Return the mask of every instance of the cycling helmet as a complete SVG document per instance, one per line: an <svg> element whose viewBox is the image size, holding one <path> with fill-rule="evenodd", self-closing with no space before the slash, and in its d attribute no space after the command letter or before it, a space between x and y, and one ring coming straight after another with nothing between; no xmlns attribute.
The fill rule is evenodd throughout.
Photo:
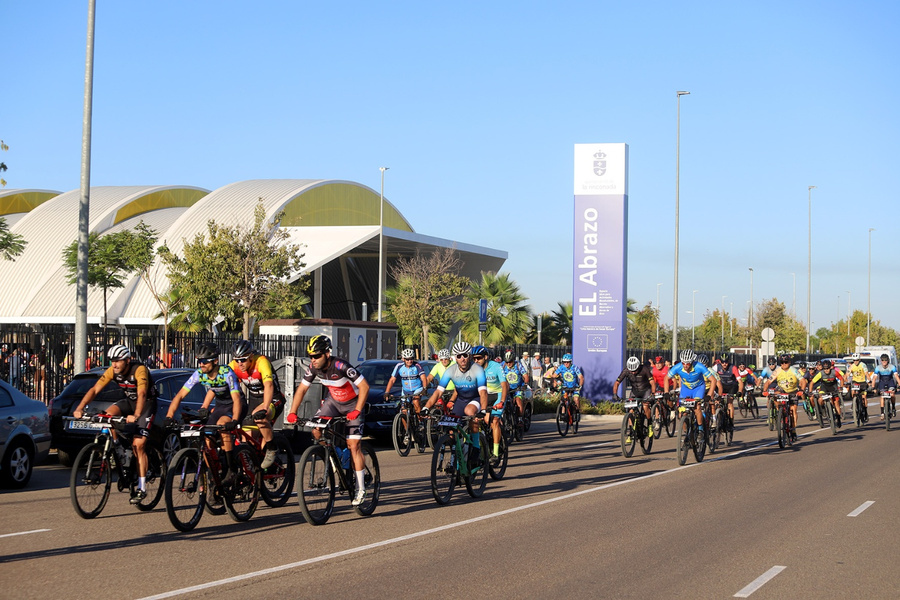
<svg viewBox="0 0 900 600"><path fill-rule="evenodd" d="M207 342L201 342L196 349L196 358L200 360L217 359L220 353L219 347L215 343Z"/></svg>
<svg viewBox="0 0 900 600"><path fill-rule="evenodd" d="M853 353L851 356L851 360L855 361L859 361L861 358L859 353Z"/></svg>
<svg viewBox="0 0 900 600"><path fill-rule="evenodd" d="M627 359L626 363L626 367L628 371L637 371L640 366L640 360L636 356L632 356Z"/></svg>
<svg viewBox="0 0 900 600"><path fill-rule="evenodd" d="M126 360L130 359L131 355L130 350L126 346L122 345L116 345L109 348L107 355L110 361Z"/></svg>
<svg viewBox="0 0 900 600"><path fill-rule="evenodd" d="M705 366L708 367L710 366L710 357L704 354L699 356L699 362Z"/></svg>
<svg viewBox="0 0 900 600"><path fill-rule="evenodd" d="M817 365L817 363L815 362L809 361L811 362L807 362L806 365L808 369L815 369Z"/></svg>
<svg viewBox="0 0 900 600"><path fill-rule="evenodd" d="M330 338L324 335L315 335L309 341L307 347L307 354L310 355L324 354L332 349L332 344Z"/></svg>
<svg viewBox="0 0 900 600"><path fill-rule="evenodd" d="M471 354L472 348L470 344L466 342L458 342L453 345L451 350L451 354L455 356L462 354Z"/></svg>
<svg viewBox="0 0 900 600"><path fill-rule="evenodd" d="M573 361L573 357L571 353L565 353L562 358L562 362L571 362Z"/></svg>
<svg viewBox="0 0 900 600"><path fill-rule="evenodd" d="M887 361L889 361L890 360L888 355L885 353L880 356L880 360Z"/></svg>
<svg viewBox="0 0 900 600"><path fill-rule="evenodd" d="M679 357L682 363L692 363L697 359L697 355L694 351L689 349L686 349L681 352Z"/></svg>
<svg viewBox="0 0 900 600"><path fill-rule="evenodd" d="M790 355L786 354L784 354L779 357L779 363L791 363L791 359Z"/></svg>
<svg viewBox="0 0 900 600"><path fill-rule="evenodd" d="M401 354L401 358L405 360L406 359L413 359L414 357L414 353L413 349L407 348L402 350Z"/></svg>
<svg viewBox="0 0 900 600"><path fill-rule="evenodd" d="M503 356L504 362L511 363L515 362L516 358L514 352L510 351L506 351Z"/></svg>
<svg viewBox="0 0 900 600"><path fill-rule="evenodd" d="M255 353L255 349L251 341L244 340L237 340L232 347L232 354L234 358L245 358Z"/></svg>
<svg viewBox="0 0 900 600"><path fill-rule="evenodd" d="M441 360L447 359L451 359L451 354L449 350L445 349L440 349L438 352L438 359Z"/></svg>
<svg viewBox="0 0 900 600"><path fill-rule="evenodd" d="M774 357L770 357L767 362L768 365L772 367L776 366L777 364L777 362L775 358Z"/></svg>
<svg viewBox="0 0 900 600"><path fill-rule="evenodd" d="M830 360L825 359L820 361L822 366L822 368L826 370L832 368L832 361Z"/></svg>
<svg viewBox="0 0 900 600"><path fill-rule="evenodd" d="M487 356L487 350L484 346L480 345L473 347L471 352L473 355L480 356Z"/></svg>
<svg viewBox="0 0 900 600"><path fill-rule="evenodd" d="M722 363L726 363L726 364L730 362L730 358L728 353L722 353L719 357L719 358Z"/></svg>

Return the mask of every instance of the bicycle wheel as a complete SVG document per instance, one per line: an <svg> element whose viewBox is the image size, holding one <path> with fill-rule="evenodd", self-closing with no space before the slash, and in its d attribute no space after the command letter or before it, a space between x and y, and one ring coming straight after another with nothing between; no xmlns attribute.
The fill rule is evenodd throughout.
<svg viewBox="0 0 900 600"><path fill-rule="evenodd" d="M533 409L530 403L526 403L523 415L523 428L524 432L528 432L531 428L532 418Z"/></svg>
<svg viewBox="0 0 900 600"><path fill-rule="evenodd" d="M562 399L557 407L556 416L556 423L559 434L564 437L567 435L569 428L569 420L566 408L566 402Z"/></svg>
<svg viewBox="0 0 900 600"><path fill-rule="evenodd" d="M783 428L786 433L785 437L786 445L791 447L796 438L796 433L795 424L793 423L792 416L790 409L789 408L785 410L784 415L785 422Z"/></svg>
<svg viewBox="0 0 900 600"><path fill-rule="evenodd" d="M571 416L570 420L572 424L572 433L577 435L578 431L581 417L580 408L576 402L573 400L569 402L569 411Z"/></svg>
<svg viewBox="0 0 900 600"><path fill-rule="evenodd" d="M884 418L886 430L889 431L891 430L891 414L890 399L885 400L884 413Z"/></svg>
<svg viewBox="0 0 900 600"><path fill-rule="evenodd" d="M296 483L298 499L301 511L306 521L312 525L321 525L326 523L333 511L335 500L334 473L330 465L327 448L316 444L306 449L300 459L300 468Z"/></svg>
<svg viewBox="0 0 900 600"><path fill-rule="evenodd" d="M517 404L515 404L512 414L512 429L515 441L520 442L524 440L524 419L522 418Z"/></svg>
<svg viewBox="0 0 900 600"><path fill-rule="evenodd" d="M725 415L725 420L724 439L726 447L731 445L733 440L734 430L734 419L728 415L726 410Z"/></svg>
<svg viewBox="0 0 900 600"><path fill-rule="evenodd" d="M620 435L621 449L622 449L623 457L630 458L633 454L636 443L635 420L633 412L628 412L623 418Z"/></svg>
<svg viewBox="0 0 900 600"><path fill-rule="evenodd" d="M414 437L409 425L409 418L406 413L398 412L393 419L392 430L392 440L395 449L400 456L404 457L408 455L414 442Z"/></svg>
<svg viewBox="0 0 900 600"><path fill-rule="evenodd" d="M480 447L477 456L474 460L470 459L469 466L470 473L465 482L466 488L469 495L473 498L480 498L483 494L486 487L488 476L488 459L487 438L484 432L478 432Z"/></svg>
<svg viewBox="0 0 900 600"><path fill-rule="evenodd" d="M446 433L440 437L434 449L431 468L431 485L434 498L441 505L445 505L449 502L456 484L457 477L455 441Z"/></svg>
<svg viewBox="0 0 900 600"><path fill-rule="evenodd" d="M751 393L747 395L747 401L749 408L749 413L752 414L753 419L759 419L759 409L756 398L754 394Z"/></svg>
<svg viewBox="0 0 900 600"><path fill-rule="evenodd" d="M679 465L685 466L691 441L691 428L690 417L686 414L680 418L678 424L678 433L676 449L677 449L677 460Z"/></svg>
<svg viewBox="0 0 900 600"><path fill-rule="evenodd" d="M830 421L830 426L832 435L836 435L838 430L837 427L837 414L832 402L830 400L826 402L827 406L822 412L827 412L828 417Z"/></svg>
<svg viewBox="0 0 900 600"><path fill-rule="evenodd" d="M166 472L166 463L164 455L161 450L150 446L147 450L148 460L148 467L145 482L146 497L136 507L141 511L149 511L155 508L162 498L165 486Z"/></svg>
<svg viewBox="0 0 900 600"><path fill-rule="evenodd" d="M784 413L784 409L780 407L776 410L775 426L777 433L778 444L781 449L784 449L786 444L786 439L788 436L788 431L785 430Z"/></svg>
<svg viewBox="0 0 900 600"><path fill-rule="evenodd" d="M668 411L668 415L666 417L666 425L665 423L667 437L671 438L675 436L678 420L675 411L664 404L662 408L664 411Z"/></svg>
<svg viewBox="0 0 900 600"><path fill-rule="evenodd" d="M274 508L280 507L287 503L294 489L296 464L295 458L290 444L282 434L275 434L273 441L269 444L276 449L276 458L273 465L261 472L260 490L262 498L267 505Z"/></svg>
<svg viewBox="0 0 900 600"><path fill-rule="evenodd" d="M430 416L426 423L426 435L428 439L428 444L431 449L435 448L441 433L440 428L437 424L439 419L443 414L441 410L437 408L433 408L431 411Z"/></svg>
<svg viewBox="0 0 900 600"><path fill-rule="evenodd" d="M167 516L174 527L180 531L185 532L193 530L201 519L207 500L208 487L206 474L208 470L201 461L200 452L194 448L184 448L176 453L171 461L166 474L165 486L165 500Z"/></svg>
<svg viewBox="0 0 900 600"><path fill-rule="evenodd" d="M100 514L108 501L112 482L110 461L104 454L104 445L99 443L91 443L80 450L73 464L70 476L70 499L77 514L85 519L92 519Z"/></svg>
<svg viewBox="0 0 900 600"><path fill-rule="evenodd" d="M749 407L745 396L739 396L737 400L740 413L742 417L746 417L749 411Z"/></svg>
<svg viewBox="0 0 900 600"><path fill-rule="evenodd" d="M489 474L492 479L499 480L503 478L508 467L509 447L506 438L501 434L500 438L498 455L499 459L499 463L495 466L491 464L489 466Z"/></svg>
<svg viewBox="0 0 900 600"><path fill-rule="evenodd" d="M825 428L825 421L828 417L830 413L826 415L826 410L823 410L823 406L815 406L816 417L820 428Z"/></svg>
<svg viewBox="0 0 900 600"><path fill-rule="evenodd" d="M816 405L813 401L812 403L808 397L805 401L804 409L810 421L814 421L819 417Z"/></svg>
<svg viewBox="0 0 900 600"><path fill-rule="evenodd" d="M852 399L852 405L854 421L856 427L861 427L864 425L863 420L863 415L860 403L858 397L854 396Z"/></svg>
<svg viewBox="0 0 900 600"><path fill-rule="evenodd" d="M650 453L652 448L654 437L649 430L650 422L641 411L638 424L638 433L642 451L645 455Z"/></svg>
<svg viewBox="0 0 900 600"><path fill-rule="evenodd" d="M707 422L707 426L701 431L698 427L694 427L693 432L693 442L692 447L695 459L698 463L703 461L708 443L709 426Z"/></svg>
<svg viewBox="0 0 900 600"><path fill-rule="evenodd" d="M653 437L658 440L662 433L662 431L667 425L665 416L663 411L668 409L663 406L661 402L658 401L653 404L651 411L651 422L653 430Z"/></svg>
<svg viewBox="0 0 900 600"><path fill-rule="evenodd" d="M242 446L235 451L235 462L237 470L237 475L234 483L224 495L225 508L231 518L238 523L249 520L257 508L260 496L260 477L259 466L256 453L247 446Z"/></svg>
<svg viewBox="0 0 900 600"><path fill-rule="evenodd" d="M372 514L377 507L380 495L380 472L377 457L375 451L366 443L361 443L361 450L363 454L365 466L364 485L367 492L365 500L359 505L354 507L354 511L361 516L367 516ZM353 486L353 493L355 496L356 488L356 481L354 475Z"/></svg>
<svg viewBox="0 0 900 600"><path fill-rule="evenodd" d="M724 432L725 420L725 412L722 408L718 408L713 417L713 421L708 423L709 437L709 451L711 454L715 452L723 441L722 439Z"/></svg>

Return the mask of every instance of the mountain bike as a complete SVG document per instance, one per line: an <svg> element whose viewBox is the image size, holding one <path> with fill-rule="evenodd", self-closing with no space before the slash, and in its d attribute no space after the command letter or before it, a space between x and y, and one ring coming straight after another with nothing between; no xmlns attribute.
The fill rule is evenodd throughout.
<svg viewBox="0 0 900 600"><path fill-rule="evenodd" d="M346 417L317 417L298 422L298 426L320 429L322 438L304 451L300 459L299 473L297 479L297 494L301 511L306 521L312 525L324 525L333 513L337 491L352 498L356 496L357 484L352 456L346 445L347 439L342 430L347 422ZM380 496L380 473L376 452L365 442L361 442L360 450L364 457L364 488L368 492L362 504L353 507L359 516L369 516L376 510Z"/></svg>
<svg viewBox="0 0 900 600"><path fill-rule="evenodd" d="M651 420L646 417L644 410L644 404L650 405L652 398L642 399L632 397L624 401L623 406L626 411L621 427L620 437L622 453L625 458L630 458L633 454L637 442L639 441L644 455L649 454L652 448L654 437Z"/></svg>
<svg viewBox="0 0 900 600"><path fill-rule="evenodd" d="M429 439L425 430L425 425L413 405L414 396L403 394L398 401L398 411L393 420L392 427L392 440L394 448L401 457L407 456L414 444L418 453L424 453L426 448L429 444ZM384 398L386 402L397 397L389 395Z"/></svg>
<svg viewBox="0 0 900 600"><path fill-rule="evenodd" d="M468 431L472 421L481 418L477 416L456 417L450 414L441 418L438 424L445 432L440 437L432 455L431 476L432 494L439 505L448 504L457 485L464 483L470 496L477 499L482 496L486 486L488 474L488 464L487 437L482 430L475 434ZM479 448L474 448L474 435L479 435Z"/></svg>
<svg viewBox="0 0 900 600"><path fill-rule="evenodd" d="M114 475L116 475L118 492L129 491L133 498L138 486L138 466L131 447L132 437L129 430L135 427L127 425L127 417L99 414L78 419L64 416L65 420L99 423L112 426L116 431L120 440L118 446L114 443L110 427L105 426L99 430L93 442L81 449L73 463L70 476L70 499L77 514L85 519L93 519L101 513L108 500ZM150 511L159 503L163 489L162 485L165 469L165 459L159 448L146 443L145 447L148 458L148 467L146 479L146 496L135 506L141 511Z"/></svg>
<svg viewBox="0 0 900 600"><path fill-rule="evenodd" d="M680 466L686 464L688 451L692 451L697 462L702 462L705 454L705 434L701 435L694 410L699 400L690 400L682 399L679 403L678 411L680 416L678 425L677 450L677 459Z"/></svg>
<svg viewBox="0 0 900 600"><path fill-rule="evenodd" d="M729 416L727 408L729 400L734 401L734 397L731 393L716 397L711 406L711 417L708 428L709 432L709 449L710 453L714 453L723 442L726 447L731 445L733 439L734 427L734 420Z"/></svg>
<svg viewBox="0 0 900 600"><path fill-rule="evenodd" d="M559 434L564 437L568 434L570 427L573 434L577 434L580 420L580 410L577 403L574 398L575 390L573 387L562 390L559 404L556 413L556 423Z"/></svg>
<svg viewBox="0 0 900 600"><path fill-rule="evenodd" d="M889 431L891 428L891 420L895 415L895 405L894 394L895 388L891 387L882 390L881 395L883 404L885 428Z"/></svg>
<svg viewBox="0 0 900 600"><path fill-rule="evenodd" d="M175 528L184 532L194 530L205 511L218 516L226 512L236 522L249 521L257 508L260 495L260 475L256 452L247 445L234 447L235 478L231 483L224 483L225 458L220 435L223 430L231 430L230 426L204 423L199 420L190 420L180 427L182 449L175 454L167 471L165 487L166 511L170 521Z"/></svg>
<svg viewBox="0 0 900 600"><path fill-rule="evenodd" d="M839 416L833 404L834 394L830 392L821 391L817 393L818 400L817 415L820 428L825 428L825 421L828 421L833 435L836 435L838 427L837 423Z"/></svg>
<svg viewBox="0 0 900 600"><path fill-rule="evenodd" d="M759 409L755 395L755 386L751 385L745 385L743 394L739 395L736 399L740 413L742 417L750 417L756 420L759 416Z"/></svg>
<svg viewBox="0 0 900 600"><path fill-rule="evenodd" d="M850 386L850 390L851 402L855 424L858 427L863 427L868 422L866 393L861 384L853 381Z"/></svg>
<svg viewBox="0 0 900 600"><path fill-rule="evenodd" d="M671 393L656 392L654 396L654 403L651 409L651 418L654 438L658 439L661 435L662 431L665 430L668 438L675 435L677 420L673 405L671 403Z"/></svg>
<svg viewBox="0 0 900 600"><path fill-rule="evenodd" d="M803 402L803 410L807 415L810 421L816 421L818 418L817 405L811 395L807 395Z"/></svg>
<svg viewBox="0 0 900 600"><path fill-rule="evenodd" d="M773 405L775 408L775 430L776 428L779 447L783 449L787 446L792 446L796 438L796 425L793 420L792 416L791 407L794 397L792 394L780 392L774 394Z"/></svg>
<svg viewBox="0 0 900 600"><path fill-rule="evenodd" d="M260 471L260 491L263 501L272 508L280 507L286 504L294 490L296 462L294 454L290 444L282 433L273 433L273 440L266 445L276 450L275 462L269 467ZM262 440L258 433L258 426L242 424L236 429L235 445L248 444L255 452L257 456L257 463L261 463L265 455Z"/></svg>

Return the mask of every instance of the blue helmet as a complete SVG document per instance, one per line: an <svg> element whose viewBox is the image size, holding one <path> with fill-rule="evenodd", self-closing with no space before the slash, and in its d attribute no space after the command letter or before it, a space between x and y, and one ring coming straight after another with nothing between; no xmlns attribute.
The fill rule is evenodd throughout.
<svg viewBox="0 0 900 600"><path fill-rule="evenodd" d="M472 349L471 354L475 356L487 356L488 354L487 349L482 345L477 345Z"/></svg>
<svg viewBox="0 0 900 600"><path fill-rule="evenodd" d="M571 362L573 361L573 357L571 353L565 353L562 358L562 362Z"/></svg>

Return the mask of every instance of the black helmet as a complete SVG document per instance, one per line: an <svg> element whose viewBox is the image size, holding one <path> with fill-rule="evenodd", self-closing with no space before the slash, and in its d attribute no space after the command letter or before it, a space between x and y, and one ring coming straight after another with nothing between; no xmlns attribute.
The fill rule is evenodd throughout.
<svg viewBox="0 0 900 600"><path fill-rule="evenodd" d="M888 354L885 353L880 356L880 359L884 361L888 361L890 360Z"/></svg>
<svg viewBox="0 0 900 600"><path fill-rule="evenodd" d="M201 342L196 349L196 357L198 360L217 359L220 353L219 347L215 343L209 342Z"/></svg>
<svg viewBox="0 0 900 600"><path fill-rule="evenodd" d="M508 363L510 363L515 362L516 358L516 356L514 352L510 350L509 350L505 352L504 357L504 361Z"/></svg>
<svg viewBox="0 0 900 600"><path fill-rule="evenodd" d="M729 363L729 354L727 353L722 353L719 357L721 362L725 363Z"/></svg>
<svg viewBox="0 0 900 600"><path fill-rule="evenodd" d="M255 353L255 349L251 341L244 340L237 340L232 347L232 354L234 358L245 358Z"/></svg>
<svg viewBox="0 0 900 600"><path fill-rule="evenodd" d="M832 368L832 361L827 359L824 359L820 361L820 363L823 369L827 370Z"/></svg>
<svg viewBox="0 0 900 600"><path fill-rule="evenodd" d="M769 357L767 361L767 364L770 366L776 366L777 364L777 362L775 358L773 357Z"/></svg>
<svg viewBox="0 0 900 600"><path fill-rule="evenodd" d="M310 339L307 348L307 354L312 356L313 355L324 354L332 349L332 344L330 338L324 335L316 335Z"/></svg>
<svg viewBox="0 0 900 600"><path fill-rule="evenodd" d="M791 363L791 359L790 355L786 354L782 354L779 358L779 363Z"/></svg>

